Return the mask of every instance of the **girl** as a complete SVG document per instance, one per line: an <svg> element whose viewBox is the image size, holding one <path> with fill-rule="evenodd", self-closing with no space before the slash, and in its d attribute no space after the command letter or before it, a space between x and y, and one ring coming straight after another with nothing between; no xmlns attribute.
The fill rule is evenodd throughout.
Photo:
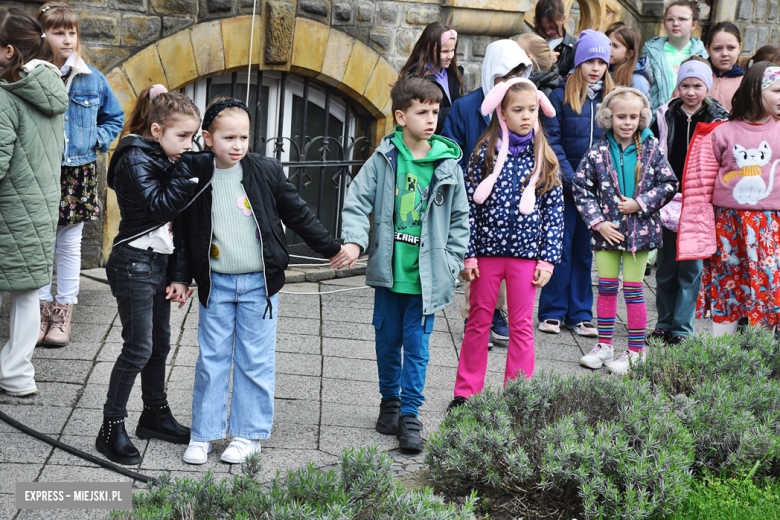
<svg viewBox="0 0 780 520"><path fill-rule="evenodd" d="M652 118L649 101L638 89L619 87L606 96L596 115L597 122L606 132L588 151L573 180L575 200L579 211L592 233L592 241L599 278L598 314L599 344L580 360L580 364L595 370L606 364L610 372L624 376L631 366L644 360L643 347L647 316L643 293L643 278L649 250L659 248L662 243L660 209L672 199L677 189L677 181L658 142L647 127ZM627 306L628 324L628 348L620 358L614 361L612 339L615 320L621 261L623 272L623 290Z"/></svg>
<svg viewBox="0 0 780 520"><path fill-rule="evenodd" d="M708 60L712 68L713 80L708 96L715 99L729 112L732 108L732 98L740 84L745 73L742 67L738 65L737 61L742 49L742 42L739 28L732 23L727 21L714 24L708 32L706 49L709 56Z"/></svg>
<svg viewBox="0 0 780 520"><path fill-rule="evenodd" d="M699 124L693 138L683 179L683 204L678 237L678 260L705 259L701 295L697 312L701 315L708 310L712 311L714 336L735 333L740 316L747 316L751 324L771 329L776 327L780 313L780 272L776 264L777 245L780 241L780 196L774 185L780 153L780 124L775 118L780 115L780 68L767 62L760 62L751 66L734 96L732 110L728 123Z"/></svg>
<svg viewBox="0 0 780 520"><path fill-rule="evenodd" d="M673 200L661 210L663 230L663 246L659 251L656 277L657 283L656 296L658 319L655 331L649 335L648 339L654 338L664 343L679 344L693 333L695 311L701 283L702 260L689 260L677 261L677 232L682 198L682 194L678 191ZM681 66L676 89L681 94L660 108L651 129L658 138L679 183L681 183L690 142L699 123L728 120L728 112L713 99L705 96L711 89L713 78L709 63L697 56L693 56Z"/></svg>
<svg viewBox="0 0 780 520"><path fill-rule="evenodd" d="M592 253L590 246L590 234L585 223L578 213L572 195L571 181L575 171L586 152L604 131L595 124L596 107L603 97L614 89L614 83L607 72L611 41L602 33L586 29L580 35L575 56L575 70L552 94L550 100L556 112L555 117L544 117L544 126L549 137L549 141L559 160L563 184L564 200L564 230L562 258L549 283L541 293L539 304L539 329L544 332L558 334L562 322L569 326L579 335L593 337L597 336L597 329L591 323L593 298L591 281Z"/></svg>
<svg viewBox="0 0 780 520"><path fill-rule="evenodd" d="M57 261L57 297L54 305L50 284L40 289L39 293L41 318L38 344L53 347L63 347L69 342L73 304L77 303L81 262L81 242L84 223L99 218L98 192L95 160L97 152L106 153L121 129L124 121L124 114L104 75L83 60L79 38L79 20L68 4L50 1L37 10L36 17L40 22L47 41L53 46L55 54L54 64L60 69L70 100L65 116L65 144L60 179L61 199L55 249Z"/></svg>
<svg viewBox="0 0 780 520"><path fill-rule="evenodd" d="M750 68L754 64L762 61L766 61L776 65L780 66L780 48L772 45L764 45L756 51L755 55L751 57L742 58L741 66L746 70Z"/></svg>
<svg viewBox="0 0 780 520"><path fill-rule="evenodd" d="M638 49L641 38L638 29L627 25L621 25L610 29L605 33L609 38L612 44L610 50L610 70L613 80L617 86L630 86L637 89L649 99L650 93L650 85L653 81L652 72L647 56L638 57Z"/></svg>
<svg viewBox="0 0 780 520"><path fill-rule="evenodd" d="M3 291L10 292L10 338L0 352L0 388L11 396L26 396L37 392L31 360L37 339L36 326L40 318L36 312L37 290L50 282L57 219L59 167L64 137L64 115L68 100L56 67L47 62L54 61L54 54L47 39L41 38L41 25L26 12L15 7L0 12L0 213L3 224L0 228L0 305Z"/></svg>
<svg viewBox="0 0 780 520"><path fill-rule="evenodd" d="M500 284L506 279L509 320L509 343L504 382L517 377L521 372L530 379L534 368L533 311L537 287L543 287L549 280L555 263L560 262L563 231L563 195L558 174L558 161L538 123L538 110L540 106L548 117L556 115L546 96L527 79L516 78L497 85L490 91L481 107L482 114L487 115L494 111L488 129L481 137L471 158L465 184L470 204L470 237L462 277L471 282L470 310L462 347L451 408L458 406L483 389L487 363L487 338Z"/></svg>
<svg viewBox="0 0 780 520"><path fill-rule="evenodd" d="M326 257L334 257L342 250L311 212L292 184L288 182L279 161L248 152L250 121L248 108L241 101L222 97L211 102L204 115L202 133L205 144L216 153L216 170L206 169L198 172L203 193L175 224L183 230L184 247L176 256L174 280L190 283L192 275L198 283L200 300L198 334L200 350L196 366L192 414L192 428L183 460L191 464L204 464L212 448L211 441L224 438L228 432L234 438L220 459L237 465L250 454L261 450L260 439L269 439L273 418L275 361L277 292L282 288L288 259L282 222L305 240L309 246ZM233 369L233 394L230 406L230 427L228 431L228 402L231 365ZM182 294L187 287L181 285L177 293Z"/></svg>
<svg viewBox="0 0 780 520"><path fill-rule="evenodd" d="M175 264L168 259L175 247L167 223L176 217L192 199L197 183L192 172L204 173L213 167L213 153L189 154L200 120L198 109L189 98L177 92L169 92L160 84L142 90L133 111L124 126L119 144L112 156L107 175L107 185L115 191L121 219L106 268L107 277L112 293L116 298L122 327L123 348L112 370L104 410L103 424L96 441L96 449L114 462L130 465L140 462L140 454L131 442L125 430L126 405L136 377L140 371L144 408L135 433L142 438L157 438L176 443L188 443L190 429L180 425L171 414L164 389L166 360L170 347L170 299L182 301L186 295L177 290L179 286L168 287Z"/></svg>
<svg viewBox="0 0 780 520"><path fill-rule="evenodd" d="M458 36L456 31L439 22L434 22L425 28L415 45L410 56L400 72L401 76L410 74L424 77L436 83L442 91L443 95L439 110L436 131L437 135L441 134L445 120L455 100L463 95L463 68L457 65L457 52Z"/></svg>
<svg viewBox="0 0 780 520"><path fill-rule="evenodd" d="M559 85L562 79L554 62L552 53L546 41L540 36L534 33L525 33L517 38L517 42L533 62L533 69L528 77L534 84L539 89L547 96Z"/></svg>
<svg viewBox="0 0 780 520"><path fill-rule="evenodd" d="M691 35L698 25L699 17L699 9L697 3L687 0L674 0L666 9L664 16L664 27L667 32L667 36L653 38L645 43L642 54L648 57L654 80L651 85L651 103L654 111L670 100L677 81L677 74L681 63L694 54L707 58L707 52L701 40Z"/></svg>
<svg viewBox="0 0 780 520"><path fill-rule="evenodd" d="M559 72L562 77L567 77L572 69L575 58L575 39L566 31L567 17L563 0L539 0L534 11L534 26L537 33L545 39L550 49Z"/></svg>

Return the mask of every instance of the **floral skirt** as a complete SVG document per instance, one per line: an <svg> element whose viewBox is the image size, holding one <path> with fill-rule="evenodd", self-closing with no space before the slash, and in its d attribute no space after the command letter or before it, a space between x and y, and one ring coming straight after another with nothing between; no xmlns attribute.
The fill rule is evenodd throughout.
<svg viewBox="0 0 780 520"><path fill-rule="evenodd" d="M780 211L761 211L739 210L715 207L717 252L709 259L705 260L700 294L697 306L697 318L703 317L710 310L715 323L733 322L746 316L752 325L759 325L767 328L777 325L780 320L780 229Z"/></svg>
<svg viewBox="0 0 780 520"><path fill-rule="evenodd" d="M62 166L61 171L61 198L59 212L59 225L64 226L97 219L100 211L98 199L96 166L95 162L78 166Z"/></svg>

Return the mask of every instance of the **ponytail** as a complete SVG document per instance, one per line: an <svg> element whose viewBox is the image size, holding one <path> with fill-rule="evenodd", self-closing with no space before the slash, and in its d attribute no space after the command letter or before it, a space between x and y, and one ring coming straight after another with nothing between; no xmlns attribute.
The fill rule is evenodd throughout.
<svg viewBox="0 0 780 520"><path fill-rule="evenodd" d="M177 117L191 117L200 119L199 110L190 98L177 91L158 93L152 101L149 94L155 86L149 86L142 90L130 115L126 120L119 137L120 140L128 134L146 136L150 135L152 123L156 123L164 128L168 125Z"/></svg>

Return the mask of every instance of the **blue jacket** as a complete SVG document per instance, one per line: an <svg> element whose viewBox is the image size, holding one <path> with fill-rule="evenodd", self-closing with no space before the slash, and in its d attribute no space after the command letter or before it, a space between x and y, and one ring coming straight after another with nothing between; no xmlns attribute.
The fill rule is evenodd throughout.
<svg viewBox="0 0 780 520"><path fill-rule="evenodd" d="M632 77L632 87L640 90L650 101L650 86L653 81L652 69L647 56L641 56L637 61Z"/></svg>
<svg viewBox="0 0 780 520"><path fill-rule="evenodd" d="M62 166L76 166L90 163L96 160L96 152L105 153L119 134L124 122L124 113L106 78L94 67L79 59L77 64L71 72L66 84L68 91L69 103L65 116L65 143L62 161Z"/></svg>
<svg viewBox="0 0 780 520"><path fill-rule="evenodd" d="M535 164L532 146L528 146L516 157L509 153L490 195L482 204L474 204L473 195L482 178L482 168L488 143L484 143L476 153L475 160L464 179L469 202L469 216L470 236L466 258L485 257L508 257L557 263L561 262L562 242L564 225L563 214L563 191L561 186L557 186L543 195L537 196L534 211L528 215L520 214L519 203L526 180L533 171Z"/></svg>
<svg viewBox="0 0 780 520"><path fill-rule="evenodd" d="M664 52L664 44L668 41L668 37L655 37L645 43L641 53L647 57L653 72L653 81L650 89L652 110L654 114L660 106L668 102L671 98L676 85L673 85L669 78L668 69ZM699 55L706 59L708 55L702 41L695 37L691 37L691 51L692 55Z"/></svg>
<svg viewBox="0 0 780 520"><path fill-rule="evenodd" d="M572 197L572 179L581 161L590 147L602 136L603 130L594 122L598 104L602 102L602 92L598 92L594 98L586 97L580 114L575 113L569 105L564 103L566 81L564 80L557 89L553 91L549 98L556 111L556 116L552 117L543 116L543 125L550 145L555 152L559 161L565 196Z"/></svg>
<svg viewBox="0 0 780 520"><path fill-rule="evenodd" d="M461 170L454 159L436 161L429 191L429 203L423 216L420 240L419 266L424 315L434 314L450 305L454 298L456 279L463 266L464 255L469 238L468 215L468 204ZM354 243L368 253L366 285L389 288L393 286L394 215L396 188L396 174L398 151L391 140L394 134L389 134L383 138L378 148L364 165L349 187L343 211L342 240L346 243ZM433 139L441 139L452 145L451 141L435 135Z"/></svg>
<svg viewBox="0 0 780 520"><path fill-rule="evenodd" d="M489 123L489 118L481 114L481 106L484 100L484 94L481 88L477 89L456 100L446 118L441 135L445 136L453 141L461 148L462 154L458 162L463 172L467 171L469 159L475 148L478 140L485 131Z"/></svg>

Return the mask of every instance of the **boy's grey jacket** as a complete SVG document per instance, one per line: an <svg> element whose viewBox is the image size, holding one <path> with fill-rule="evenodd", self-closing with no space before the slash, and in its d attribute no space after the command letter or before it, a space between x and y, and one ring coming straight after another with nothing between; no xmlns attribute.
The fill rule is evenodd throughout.
<svg viewBox="0 0 780 520"><path fill-rule="evenodd" d="M463 266L464 256L469 238L469 211L462 171L456 159L448 159L435 163L431 184L430 199L422 219L419 263L424 315L432 315L450 305L454 296L456 279ZM365 282L370 286L391 288L393 284L393 262L394 229L393 216L395 203L397 150L391 141L392 133L383 138L379 146L350 185L343 213L342 237L345 243L357 243L369 256ZM369 218L373 212L373 231Z"/></svg>

